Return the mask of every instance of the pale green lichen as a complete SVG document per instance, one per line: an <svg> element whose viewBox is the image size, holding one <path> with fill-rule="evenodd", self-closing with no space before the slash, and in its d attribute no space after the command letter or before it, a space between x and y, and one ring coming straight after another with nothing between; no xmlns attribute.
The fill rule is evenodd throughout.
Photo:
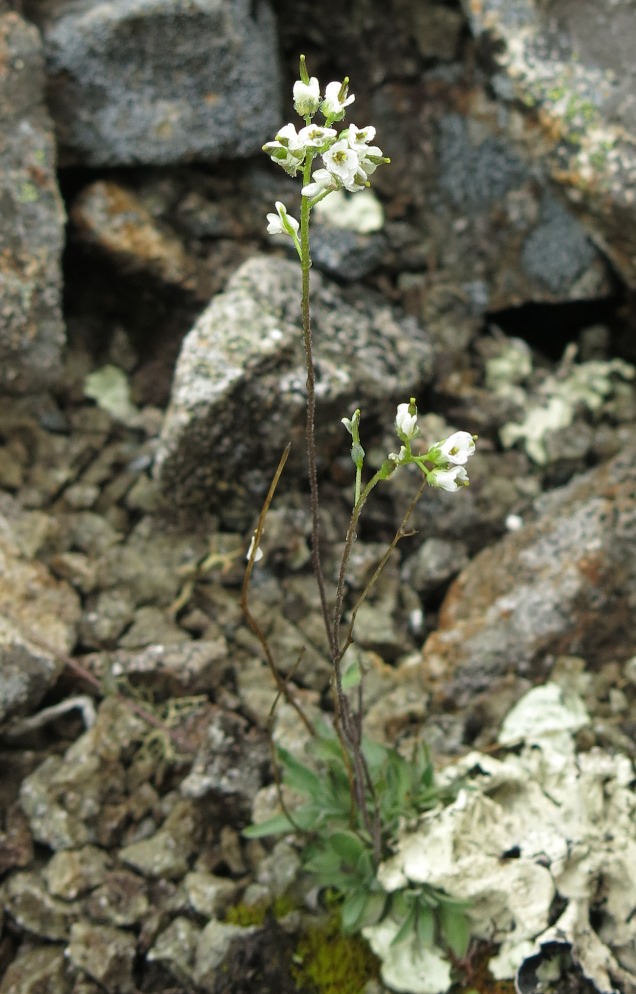
<svg viewBox="0 0 636 994"><path fill-rule="evenodd" d="M518 441L523 441L528 456L539 465L545 465L548 461L546 437L551 433L570 426L574 421L578 409L582 407L591 412L598 412L606 401L618 396L625 390L626 382L636 377L636 369L630 364L620 359L606 361L595 360L571 365L565 373L547 376L533 396L526 393L526 415L522 422L509 422L500 429L500 439L505 448L510 448Z"/></svg>

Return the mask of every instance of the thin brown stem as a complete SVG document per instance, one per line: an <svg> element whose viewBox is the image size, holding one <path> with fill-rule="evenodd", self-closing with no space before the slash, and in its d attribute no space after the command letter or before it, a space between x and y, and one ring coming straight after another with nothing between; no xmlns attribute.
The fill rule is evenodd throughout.
<svg viewBox="0 0 636 994"><path fill-rule="evenodd" d="M292 446L288 443L282 454L261 509L254 534L251 549L244 576L241 594L241 607L248 626L259 641L280 695L292 706L311 735L315 735L315 729L291 691L288 682L281 675L277 667L266 636L249 608L249 593L252 573L256 559L256 553L259 546L263 531L266 517Z"/></svg>

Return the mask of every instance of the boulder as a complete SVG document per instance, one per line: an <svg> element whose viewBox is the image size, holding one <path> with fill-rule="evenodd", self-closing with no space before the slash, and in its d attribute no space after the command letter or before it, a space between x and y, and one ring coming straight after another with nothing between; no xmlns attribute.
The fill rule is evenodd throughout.
<svg viewBox="0 0 636 994"><path fill-rule="evenodd" d="M632 287L636 286L636 115L634 48L636 33L633 5L629 0L555 0L547 5L539 0L479 0L462 0L467 16L493 71L492 84L503 104L526 107L521 133L516 132L534 157L542 160L597 244L601 245L625 281Z"/></svg>
<svg viewBox="0 0 636 994"><path fill-rule="evenodd" d="M298 265L275 257L253 257L236 271L224 293L216 296L185 339L176 369L171 399L157 449L155 468L167 497L179 506L211 507L240 530L247 526L266 491L286 442L293 441L286 475L305 474L305 373L300 311L301 279ZM339 421L360 405L364 419L385 413L388 400L403 401L432 376L433 351L426 332L412 319L397 313L381 298L355 288L347 294L312 271L312 315L316 362L317 444L322 461L349 451L350 439Z"/></svg>
<svg viewBox="0 0 636 994"><path fill-rule="evenodd" d="M636 451L632 445L616 457L537 500L537 518L479 553L454 581L442 605L438 629L429 636L423 648L424 666L441 677L446 695L461 707L486 690L491 694L512 675L538 682L545 678L556 655L580 655L594 668L614 660L622 661L632 656L636 630Z"/></svg>
<svg viewBox="0 0 636 994"><path fill-rule="evenodd" d="M50 107L55 121L63 164L105 165L160 164L247 156L259 150L271 131L280 126L280 89L275 21L267 0L253 4L248 0L122 0L96 3L92 0L51 0L33 4L31 13L42 31L50 86Z"/></svg>
<svg viewBox="0 0 636 994"><path fill-rule="evenodd" d="M61 256L64 238L65 213L55 177L55 149L51 121L44 105L44 70L42 48L38 32L14 11L0 12L0 388L13 394L34 392L55 383L61 375L61 352L65 338L61 312Z"/></svg>

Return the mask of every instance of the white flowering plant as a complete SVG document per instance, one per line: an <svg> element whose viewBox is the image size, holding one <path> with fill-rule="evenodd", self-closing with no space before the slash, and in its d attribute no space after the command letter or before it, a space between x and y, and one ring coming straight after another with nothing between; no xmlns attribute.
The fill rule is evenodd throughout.
<svg viewBox="0 0 636 994"><path fill-rule="evenodd" d="M394 425L400 449L391 453L364 484L365 452L360 439L361 410L341 419L351 438L351 457L355 467L354 499L332 604L328 599L320 551L320 512L315 431L316 400L314 355L309 300L310 249L309 230L312 208L331 193L342 189L354 194L368 187L377 166L391 162L373 142L376 129L352 124L337 129L355 98L349 91L349 78L328 84L323 95L317 78L308 76L304 55L300 57L300 77L293 86L294 108L305 124L299 129L288 123L262 148L290 176L302 175L300 219L294 219L280 200L267 216L267 232L290 237L299 258L302 277L302 330L307 373L306 438L312 531L312 566L317 583L332 672L332 723L314 727L277 667L265 636L249 608L249 585L253 569L261 554L260 544L266 515L289 449L283 455L250 542L242 599L246 620L259 639L281 695L294 707L311 736L313 757L306 766L280 748L276 758L285 782L306 800L292 812L287 810L279 789L282 814L245 830L246 836L255 837L293 830L311 837L305 849L306 866L320 885L330 887L341 899L344 931L357 931L388 916L400 923L395 942L410 938L419 943L439 944L461 958L469 939L464 909L445 895L425 886L387 896L375 875L380 862L390 856L398 822L453 798L453 789L436 787L432 765L422 750L408 762L397 750L369 742L363 735L363 675L355 665L345 668L344 657L354 640L355 617L405 530L427 485L452 493L469 484L466 466L475 449L475 436L460 430L422 450L415 398L398 405ZM343 635L346 580L360 516L373 487L410 464L421 471L419 488L375 572L351 612ZM313 121L319 113L325 123Z"/></svg>

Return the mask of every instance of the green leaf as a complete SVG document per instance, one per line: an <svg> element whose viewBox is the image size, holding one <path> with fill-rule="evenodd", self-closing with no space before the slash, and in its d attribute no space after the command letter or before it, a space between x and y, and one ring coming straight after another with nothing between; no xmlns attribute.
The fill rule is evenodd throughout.
<svg viewBox="0 0 636 994"><path fill-rule="evenodd" d="M242 831L242 835L247 838L258 838L274 834L279 834L283 832L293 831L294 827L288 817L284 814L278 814L258 823L253 824L247 827Z"/></svg>
<svg viewBox="0 0 636 994"><path fill-rule="evenodd" d="M346 895L341 908L341 919L343 932L348 933L356 931L361 925L364 919L365 911L369 894L363 890L355 890Z"/></svg>
<svg viewBox="0 0 636 994"><path fill-rule="evenodd" d="M415 934L419 943L426 946L430 946L434 944L436 923L435 916L432 909L426 906L418 905L418 908L415 920Z"/></svg>
<svg viewBox="0 0 636 994"><path fill-rule="evenodd" d="M316 772L300 762L282 747L278 747L277 751L284 774L285 783L298 792L310 796L315 800L319 800L323 793L323 782Z"/></svg>
<svg viewBox="0 0 636 994"><path fill-rule="evenodd" d="M466 953L470 938L469 922L466 916L462 912L458 912L443 904L438 911L442 935L448 946L457 958L461 959Z"/></svg>
<svg viewBox="0 0 636 994"><path fill-rule="evenodd" d="M327 844L339 857L353 868L357 865L360 858L365 853L365 846L361 839L352 832L337 831L331 834L328 839Z"/></svg>
<svg viewBox="0 0 636 994"><path fill-rule="evenodd" d="M391 946L398 944L414 934L415 928L416 909L413 905L391 942Z"/></svg>
<svg viewBox="0 0 636 994"><path fill-rule="evenodd" d="M362 679L362 671L358 661L354 661L344 672L342 675L342 689L346 691L353 689L359 685Z"/></svg>

